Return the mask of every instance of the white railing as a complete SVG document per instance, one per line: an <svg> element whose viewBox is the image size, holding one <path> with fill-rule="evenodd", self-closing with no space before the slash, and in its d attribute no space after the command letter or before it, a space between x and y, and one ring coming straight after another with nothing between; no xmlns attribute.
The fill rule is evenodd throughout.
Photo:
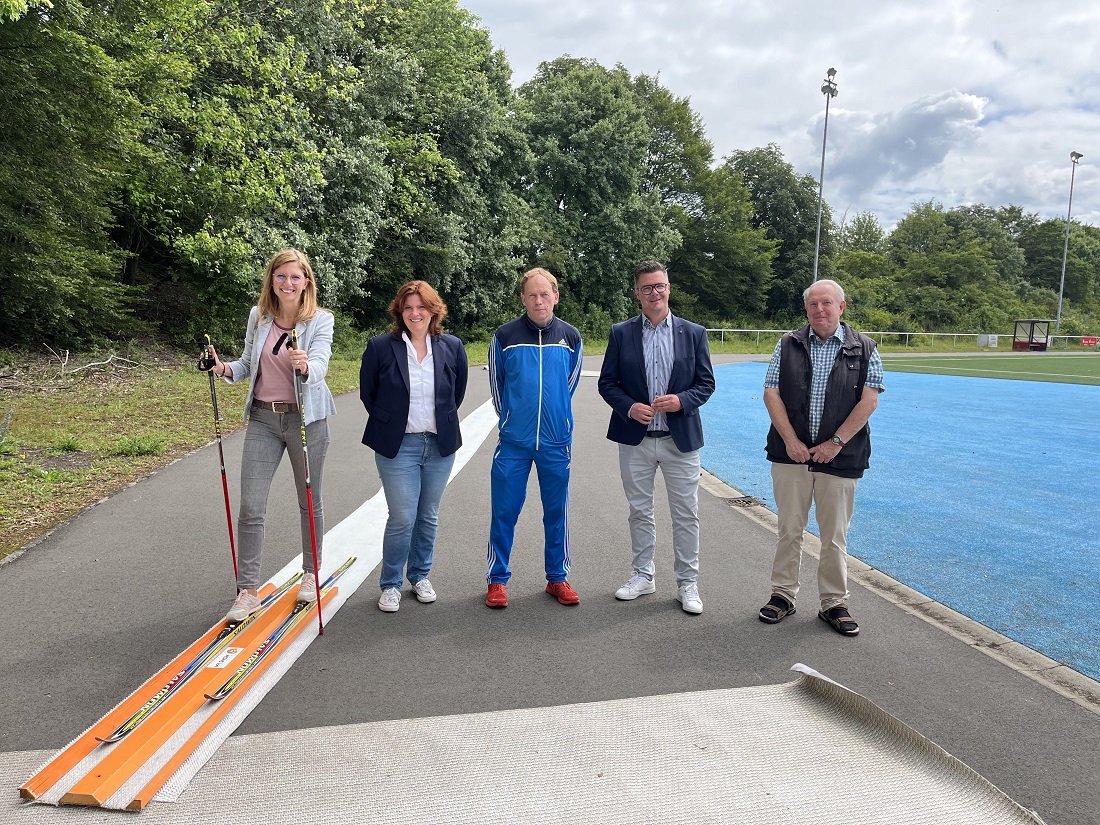
<svg viewBox="0 0 1100 825"><path fill-rule="evenodd" d="M942 340L948 337L952 338L952 347L957 347L960 338L969 343L967 348L996 349L1012 350L1012 334L991 333L874 331L865 333L881 344L886 337L895 338L907 347L923 338L929 339L929 346L934 347L937 336ZM1087 349L1098 349L1097 336L1049 335L1047 339L1049 349L1067 349L1081 347ZM724 343L728 334L755 335L756 345L760 345L763 336L770 336L776 340L789 330L761 329L707 328L708 334L717 334ZM1085 339L1091 339L1087 344Z"/></svg>

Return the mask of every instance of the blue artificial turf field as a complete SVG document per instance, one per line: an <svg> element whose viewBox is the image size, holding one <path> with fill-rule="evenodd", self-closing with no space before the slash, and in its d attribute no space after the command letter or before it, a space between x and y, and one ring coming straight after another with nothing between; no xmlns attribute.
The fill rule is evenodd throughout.
<svg viewBox="0 0 1100 825"><path fill-rule="evenodd" d="M1100 680L1100 541L1097 534L1096 421L1100 408L1100 387L1023 381L887 372L878 410L872 417L872 466L859 484L848 552L893 577L968 616L1091 677ZM717 390L703 410L706 444L702 452L702 465L717 477L773 508L769 465L763 450L769 420L762 399L765 363L739 363L715 367ZM816 599L816 564L803 566L803 598ZM809 530L817 532L812 513Z"/></svg>

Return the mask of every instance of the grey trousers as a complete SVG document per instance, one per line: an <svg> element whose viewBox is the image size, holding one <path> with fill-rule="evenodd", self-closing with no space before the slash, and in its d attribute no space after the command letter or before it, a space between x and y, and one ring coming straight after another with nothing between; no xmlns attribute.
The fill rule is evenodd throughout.
<svg viewBox="0 0 1100 825"><path fill-rule="evenodd" d="M629 509L628 522L630 530L633 555L632 570L652 581L655 573L656 526L654 516L654 495L656 470L660 467L666 487L672 523L672 539L674 554L674 569L677 585L696 582L698 577L700 536L698 508L698 490L701 471L699 451L680 452L671 437L647 438L636 446L619 444L620 471Z"/></svg>
<svg viewBox="0 0 1100 825"><path fill-rule="evenodd" d="M241 466L241 497L237 523L238 537L238 588L255 588L259 586L261 562L265 536L265 520L271 483L285 451L289 457L295 480L300 521L303 570L313 571L312 549L301 432L301 418L299 413L276 413L269 410L252 408L247 426ZM324 529L322 483L324 464L329 442L327 418L307 425L308 454L318 560L320 564ZM286 506L289 502L280 502L278 506Z"/></svg>

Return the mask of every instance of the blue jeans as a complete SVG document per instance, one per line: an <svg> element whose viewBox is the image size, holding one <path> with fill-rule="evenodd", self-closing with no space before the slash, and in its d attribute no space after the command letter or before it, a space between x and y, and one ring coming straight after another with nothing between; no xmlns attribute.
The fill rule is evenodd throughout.
<svg viewBox="0 0 1100 825"><path fill-rule="evenodd" d="M296 485L300 522L303 569L308 572L313 571L312 546L301 431L301 416L297 413L277 413L267 410L252 408L247 426L242 459L241 478L241 499L238 516L238 575L237 584L239 588L257 588L260 583L261 558L265 539L265 519L271 483L284 453L289 457ZM321 560L324 523L322 495L323 470L329 442L327 419L321 419L307 425L308 455L318 562Z"/></svg>
<svg viewBox="0 0 1100 825"><path fill-rule="evenodd" d="M382 483L389 511L383 542L383 556L380 579L381 589L400 588L407 567L408 581L413 584L427 577L431 569L438 524L438 510L455 458L454 454L444 457L440 455L435 433L405 433L397 457L390 459L376 453L376 464Z"/></svg>

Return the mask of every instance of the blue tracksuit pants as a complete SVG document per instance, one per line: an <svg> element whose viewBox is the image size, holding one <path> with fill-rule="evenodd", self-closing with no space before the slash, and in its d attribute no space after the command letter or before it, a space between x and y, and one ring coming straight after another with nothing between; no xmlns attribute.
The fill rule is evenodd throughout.
<svg viewBox="0 0 1100 825"><path fill-rule="evenodd" d="M525 501L531 464L536 466L542 503L545 540L544 556L546 579L550 582L565 581L570 568L568 516L568 495L571 454L571 446L535 448L498 440L491 471L491 491L492 517L488 547L488 583L507 583L511 575L509 564L516 524Z"/></svg>

